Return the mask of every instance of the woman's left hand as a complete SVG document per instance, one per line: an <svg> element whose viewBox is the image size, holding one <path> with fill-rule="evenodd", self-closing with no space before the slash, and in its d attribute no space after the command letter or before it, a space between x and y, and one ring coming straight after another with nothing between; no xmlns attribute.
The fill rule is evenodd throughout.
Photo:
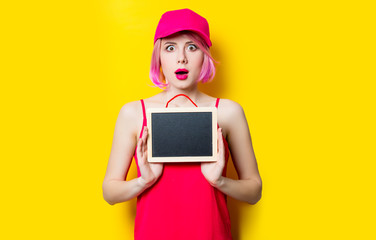
<svg viewBox="0 0 376 240"><path fill-rule="evenodd" d="M217 135L217 150L218 148L217 155L217 161L215 162L202 162L201 165L201 171L204 176L209 183L214 187L219 185L222 178L222 175L225 163L225 156L223 139L222 130L221 128L218 128Z"/></svg>

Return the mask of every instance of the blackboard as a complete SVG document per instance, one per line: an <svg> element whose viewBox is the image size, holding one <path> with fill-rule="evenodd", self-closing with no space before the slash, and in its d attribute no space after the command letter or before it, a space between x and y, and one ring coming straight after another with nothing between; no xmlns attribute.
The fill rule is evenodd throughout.
<svg viewBox="0 0 376 240"><path fill-rule="evenodd" d="M151 108L147 110L147 125L149 130L148 143L148 162L201 162L216 161L217 149L217 109L214 107L200 107L198 108Z"/></svg>

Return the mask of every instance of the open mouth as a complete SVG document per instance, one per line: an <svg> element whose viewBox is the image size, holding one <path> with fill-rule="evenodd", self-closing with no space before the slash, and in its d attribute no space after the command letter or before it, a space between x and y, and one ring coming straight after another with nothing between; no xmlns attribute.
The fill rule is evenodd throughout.
<svg viewBox="0 0 376 240"><path fill-rule="evenodd" d="M176 77L176 78L180 80L184 80L187 79L188 75L188 72L190 72L186 69L178 69L175 71Z"/></svg>
<svg viewBox="0 0 376 240"><path fill-rule="evenodd" d="M176 74L181 75L187 74L189 72L186 70L178 70L174 73Z"/></svg>

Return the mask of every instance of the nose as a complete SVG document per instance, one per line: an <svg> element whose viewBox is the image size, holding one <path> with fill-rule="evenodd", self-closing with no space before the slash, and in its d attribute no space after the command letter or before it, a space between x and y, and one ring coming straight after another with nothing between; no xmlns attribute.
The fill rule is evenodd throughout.
<svg viewBox="0 0 376 240"><path fill-rule="evenodd" d="M178 63L187 64L188 62L188 60L186 56L185 49L183 49L179 51L178 58Z"/></svg>

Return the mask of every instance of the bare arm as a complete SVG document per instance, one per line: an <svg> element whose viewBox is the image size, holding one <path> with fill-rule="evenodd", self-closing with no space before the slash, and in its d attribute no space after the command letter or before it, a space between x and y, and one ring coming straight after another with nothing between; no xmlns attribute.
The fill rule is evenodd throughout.
<svg viewBox="0 0 376 240"><path fill-rule="evenodd" d="M252 143L247 121L242 107L237 103L227 100L225 104L224 100L222 111L226 111L223 126L226 127L227 133L227 139L234 164L238 174L239 179L236 180L225 177L217 173L217 177L207 178L210 184L218 189L227 195L239 200L244 201L250 204L255 204L261 199L262 183L253 149ZM222 160L224 164L223 142L219 138L219 148L219 164Z"/></svg>
<svg viewBox="0 0 376 240"><path fill-rule="evenodd" d="M150 168L146 160L146 156L143 154L146 152L147 132L146 128L142 138L137 141L137 128L138 128L136 116L137 110L136 108L141 106L136 102L135 102L124 105L122 109L121 108L116 124L110 157L109 159L105 177L102 185L103 195L104 199L110 204L113 205L117 203L124 202L136 197L149 187L156 181L160 174L154 174L155 170ZM139 165L141 172L141 176L137 178L127 181L125 181L133 156L136 146L138 143L137 152L139 160Z"/></svg>

